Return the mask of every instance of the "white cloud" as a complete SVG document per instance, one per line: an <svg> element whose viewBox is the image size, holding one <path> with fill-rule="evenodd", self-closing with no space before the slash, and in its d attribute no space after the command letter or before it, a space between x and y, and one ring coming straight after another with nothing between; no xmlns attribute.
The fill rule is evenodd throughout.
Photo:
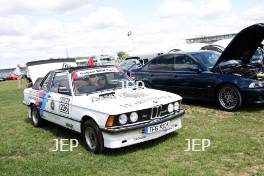
<svg viewBox="0 0 264 176"><path fill-rule="evenodd" d="M0 17L0 36L5 36L7 35L11 36L15 35L21 35L26 32L28 24L29 25L30 22L24 17L22 16L13 16L11 17Z"/></svg>
<svg viewBox="0 0 264 176"><path fill-rule="evenodd" d="M63 23L53 19L48 19L48 20L37 22L33 25L32 26L31 31L30 29L30 34L31 38L36 39L47 39L49 40L57 37L60 33L64 26L63 27Z"/></svg>
<svg viewBox="0 0 264 176"><path fill-rule="evenodd" d="M38 21L31 21L24 17L20 17L9 16L7 21L9 25L7 29L0 26L0 66L9 62L11 64L22 63L29 60L53 58L66 56L66 47L69 51L69 55L73 57L78 56L86 56L90 54L98 54L102 52L107 53L114 53L118 50L126 49L127 44L125 43L127 30L126 27L127 23L126 19L117 8L100 7L91 12L87 16L83 16L75 21L63 21L49 17Z"/></svg>
<svg viewBox="0 0 264 176"><path fill-rule="evenodd" d="M198 0L193 2L193 1L173 0L169 0L164 3L161 6L159 10L161 16L164 17L173 17L171 16L180 17L180 19L183 14L183 16L194 17L206 17L207 19L212 17L214 18L218 16L220 16L224 13L228 12L231 8L231 5L229 0L220 0L222 1L216 0Z"/></svg>
<svg viewBox="0 0 264 176"><path fill-rule="evenodd" d="M25 1L26 5L22 3L12 6L10 2L0 0L0 5L4 8L0 9L0 65L13 65L31 60L53 58L66 56L66 48L68 48L69 56L86 56L91 54L110 53L114 53L120 50L128 51L134 53L158 52L168 50L182 45L185 41L184 39L197 36L213 35L238 32L245 27L264 20L262 12L264 11L264 6L254 7L238 11L232 9L229 0L218 1L212 0L198 0L194 1L170 0L164 2L157 11L159 14L143 24L134 24L128 20L126 16L118 9L113 7L96 7L91 10L87 6L81 13L75 14L76 10L69 14L63 14L59 17L50 15L36 18L34 14L45 14L60 13L63 11L70 11L79 7L88 2L85 0L67 1L68 4L61 4L67 0L60 0L55 2L48 0L46 5L40 6L44 1L40 0L37 5L34 0ZM11 14L24 14L24 16L20 15L1 15L5 11ZM129 37L125 34L132 29L132 36ZM63 17L73 17L74 20L64 20ZM20 2L17 0L13 0L13 2ZM76 2L76 5L69 5ZM4 7L3 3L8 3ZM33 9L28 11L26 9Z"/></svg>
<svg viewBox="0 0 264 176"><path fill-rule="evenodd" d="M264 4L263 6L259 6L251 8L244 12L243 15L244 18L254 20L258 22L263 22L264 20Z"/></svg>
<svg viewBox="0 0 264 176"><path fill-rule="evenodd" d="M32 14L37 15L47 15L59 13L64 13L68 11L72 11L73 10L89 4L89 0L0 0L0 14L5 15L11 15L15 14L26 15Z"/></svg>
<svg viewBox="0 0 264 176"><path fill-rule="evenodd" d="M200 0L198 3L198 11L197 9L198 16L209 18L215 18L219 16L223 15L230 10L231 10L231 5L229 0L220 0L222 1L216 0Z"/></svg>
<svg viewBox="0 0 264 176"><path fill-rule="evenodd" d="M159 10L161 15L161 16L165 17L174 16L180 14L188 14L192 13L195 9L194 5L190 2L181 0L171 0L167 1L163 4L162 5Z"/></svg>
<svg viewBox="0 0 264 176"><path fill-rule="evenodd" d="M118 9L106 7L102 7L100 8L99 8L93 12L87 17L82 18L82 20L81 20L84 26L95 29L104 29L110 27L120 27L125 25L126 23L126 21L124 17L118 10Z"/></svg>

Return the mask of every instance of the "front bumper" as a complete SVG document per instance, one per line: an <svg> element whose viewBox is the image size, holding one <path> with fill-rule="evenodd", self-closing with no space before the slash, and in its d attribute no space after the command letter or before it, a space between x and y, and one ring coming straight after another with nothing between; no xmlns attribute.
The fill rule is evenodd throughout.
<svg viewBox="0 0 264 176"><path fill-rule="evenodd" d="M249 89L243 89L242 91L242 95L244 104L264 104L264 88L251 88L253 89L247 88Z"/></svg>
<svg viewBox="0 0 264 176"><path fill-rule="evenodd" d="M102 132L104 140L104 146L107 148L119 148L139 143L151 140L163 136L179 129L182 127L181 118L180 118L185 112L185 110L180 110L180 111L176 113L165 118L159 119L155 119L150 122L129 127L125 127L117 129L113 129L105 128L102 129ZM166 129L149 134L145 134L144 132L144 128L147 127L160 124L167 121L171 122L170 123L170 127Z"/></svg>

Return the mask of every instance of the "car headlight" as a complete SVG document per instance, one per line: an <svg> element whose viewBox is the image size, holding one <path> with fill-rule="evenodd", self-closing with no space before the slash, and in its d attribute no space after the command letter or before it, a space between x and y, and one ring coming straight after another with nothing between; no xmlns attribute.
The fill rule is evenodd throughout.
<svg viewBox="0 0 264 176"><path fill-rule="evenodd" d="M130 117L129 117L131 122L133 122L133 123L137 121L138 119L138 114L136 112L132 112L130 115Z"/></svg>
<svg viewBox="0 0 264 176"><path fill-rule="evenodd" d="M119 123L122 125L126 124L128 120L128 118L126 114L121 114L118 118Z"/></svg>
<svg viewBox="0 0 264 176"><path fill-rule="evenodd" d="M169 113L173 112L174 108L173 104L169 103L171 104L168 104L168 108L167 109Z"/></svg>
<svg viewBox="0 0 264 176"><path fill-rule="evenodd" d="M175 102L174 105L174 110L177 111L178 111L180 107L180 103L179 102Z"/></svg>
<svg viewBox="0 0 264 176"><path fill-rule="evenodd" d="M249 88L260 88L264 87L264 82L257 81L252 83L249 85Z"/></svg>

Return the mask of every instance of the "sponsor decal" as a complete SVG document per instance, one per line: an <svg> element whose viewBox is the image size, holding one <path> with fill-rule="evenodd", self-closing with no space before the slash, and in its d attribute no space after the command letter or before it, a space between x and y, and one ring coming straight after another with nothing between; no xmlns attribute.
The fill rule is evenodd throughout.
<svg viewBox="0 0 264 176"><path fill-rule="evenodd" d="M73 124L66 123L66 126L71 129L73 129Z"/></svg>
<svg viewBox="0 0 264 176"><path fill-rule="evenodd" d="M105 100L114 99L116 99L115 93L114 92L110 93L102 94L98 96L91 97L91 101L94 102Z"/></svg>
<svg viewBox="0 0 264 176"><path fill-rule="evenodd" d="M60 100L60 105L59 106L60 112L67 114L69 114L69 105L70 99L69 98L61 97Z"/></svg>
<svg viewBox="0 0 264 176"><path fill-rule="evenodd" d="M53 111L55 108L55 104L54 100L51 100L51 102L50 106Z"/></svg>
<svg viewBox="0 0 264 176"><path fill-rule="evenodd" d="M39 111L40 117L43 117L45 109L46 109L46 105L48 101L48 97L50 93L43 90L42 90L38 92L38 102L37 100L35 105L39 108Z"/></svg>
<svg viewBox="0 0 264 176"><path fill-rule="evenodd" d="M167 99L172 99L173 97L169 95L165 95L163 96L155 97L151 97L147 98L137 101L136 101L132 103L126 103L119 106L127 108L143 104L152 101L150 102L156 103L162 100Z"/></svg>
<svg viewBox="0 0 264 176"><path fill-rule="evenodd" d="M108 68L104 68L94 69L82 71L75 72L75 76L74 74L75 78L77 75L77 78L81 76L85 76L95 74L101 73L114 72L119 72L117 68L115 67L112 67Z"/></svg>
<svg viewBox="0 0 264 176"><path fill-rule="evenodd" d="M147 137L145 136L142 136L134 138L134 140L141 140Z"/></svg>

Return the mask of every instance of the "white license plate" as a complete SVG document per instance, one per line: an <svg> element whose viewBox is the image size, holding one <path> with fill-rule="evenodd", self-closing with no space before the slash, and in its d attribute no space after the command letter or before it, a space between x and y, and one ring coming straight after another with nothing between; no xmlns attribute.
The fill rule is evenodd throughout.
<svg viewBox="0 0 264 176"><path fill-rule="evenodd" d="M157 132L162 130L166 130L166 129L170 128L170 121L166 121L168 122L164 122L160 124L147 127L144 128L144 132L145 134L149 134Z"/></svg>

